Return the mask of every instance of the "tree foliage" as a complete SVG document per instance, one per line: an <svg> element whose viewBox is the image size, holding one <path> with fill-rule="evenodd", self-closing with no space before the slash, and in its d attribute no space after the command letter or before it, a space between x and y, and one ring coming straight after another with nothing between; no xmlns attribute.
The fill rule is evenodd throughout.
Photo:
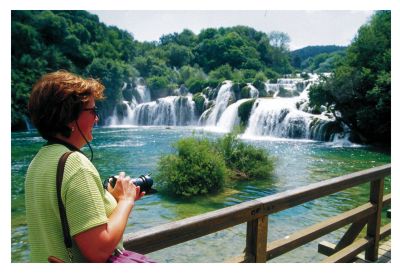
<svg viewBox="0 0 400 274"><path fill-rule="evenodd" d="M326 105L338 119L350 127L355 135L363 142L372 143L378 142L390 146L391 116L390 117L391 107L391 24L391 15L390 11L377 11L369 22L360 28L357 35L347 50L345 56L340 65L336 67L332 76L310 90L310 101L313 106Z"/></svg>
<svg viewBox="0 0 400 274"><path fill-rule="evenodd" d="M295 69L299 69L303 71L316 73L331 72L337 65L339 63L345 52L346 47L331 45L326 46L308 46L301 49L295 50L290 53L291 64Z"/></svg>
<svg viewBox="0 0 400 274"><path fill-rule="evenodd" d="M173 194L181 196L192 196L218 192L230 180L267 179L273 171L274 164L273 160L266 151L244 143L238 139L235 134L228 134L223 137L213 141L191 137L180 139L174 144L175 152L171 154L162 156L158 163L158 168L157 181L160 182L162 188Z"/></svg>
<svg viewBox="0 0 400 274"><path fill-rule="evenodd" d="M206 139L198 139L191 137L177 141L174 145L177 153L169 155L162 156L158 163L158 167L159 173L157 177L157 181L162 182L166 185L166 189L173 194L181 196L191 196L218 192L223 186L227 179L228 171L222 156L214 152L211 142Z"/></svg>
<svg viewBox="0 0 400 274"><path fill-rule="evenodd" d="M107 100L102 103L102 110L106 115L111 113L114 105L121 97L121 90L124 83L130 81L138 74L132 64L136 55L135 43L131 34L114 27L108 27L99 21L97 16L84 11L12 11L11 33L12 37L12 54L11 58L12 64L12 129L24 128L23 121L27 113L27 104L31 88L35 81L43 74L54 70L65 69L81 75L98 78L105 84Z"/></svg>
<svg viewBox="0 0 400 274"><path fill-rule="evenodd" d="M225 80L232 80L239 84L252 83L261 88L261 81L274 80L282 74L293 72L288 45L290 39L285 33L275 32L267 34L245 26L238 26L223 28L205 28L197 35L187 28L181 32L163 35L158 42L139 42L134 39L133 35L114 26L107 26L99 21L97 16L85 11L22 11L14 10L12 14L11 32L12 46L12 129L24 129L23 121L28 112L26 107L32 85L44 73L61 69L68 70L75 73L100 79L106 86L106 100L99 104L102 117L107 117L120 102L123 87L127 85L134 86L135 78L142 77L149 88L153 99L171 95L172 90L183 85L192 93L202 92L206 87L215 88ZM105 121L101 118L100 123Z"/></svg>

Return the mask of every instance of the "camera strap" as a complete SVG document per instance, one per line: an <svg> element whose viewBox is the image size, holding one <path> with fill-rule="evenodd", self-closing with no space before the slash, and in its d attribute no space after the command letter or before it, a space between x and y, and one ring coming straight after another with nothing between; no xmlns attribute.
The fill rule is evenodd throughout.
<svg viewBox="0 0 400 274"><path fill-rule="evenodd" d="M57 197L59 210L61 221L62 228L63 230L64 242L67 249L70 262L72 262L73 258L72 251L72 241L69 228L65 207L62 201L61 194L61 189L64 171L65 166L68 156L73 153L73 151L69 151L69 152L64 153L59 160L57 168L56 183Z"/></svg>

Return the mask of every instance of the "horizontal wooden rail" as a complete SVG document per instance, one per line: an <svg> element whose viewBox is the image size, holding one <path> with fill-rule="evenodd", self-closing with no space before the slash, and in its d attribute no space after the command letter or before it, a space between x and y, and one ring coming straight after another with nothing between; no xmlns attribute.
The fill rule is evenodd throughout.
<svg viewBox="0 0 400 274"><path fill-rule="evenodd" d="M383 196L382 203L383 207L387 206L391 204L391 194L388 194Z"/></svg>
<svg viewBox="0 0 400 274"><path fill-rule="evenodd" d="M192 217L177 221L161 225L134 233L124 235L124 244L125 248L142 253L148 253L177 244L227 228L255 219L262 217L260 210L261 206L259 202L253 200L247 202Z"/></svg>
<svg viewBox="0 0 400 274"><path fill-rule="evenodd" d="M325 255L330 256L336 252L337 246L327 241L323 241L318 244L318 252ZM380 234L380 240L381 240L385 238L391 234L391 224L384 225L386 226L381 227Z"/></svg>
<svg viewBox="0 0 400 274"><path fill-rule="evenodd" d="M381 240L391 235L391 225L390 223L386 225L382 227L381 226L380 235L380 240Z"/></svg>
<svg viewBox="0 0 400 274"><path fill-rule="evenodd" d="M390 164L385 165L365 170L342 176L301 187L283 192L273 195L257 199L263 206L263 214L271 214L317 199L352 187L390 175Z"/></svg>
<svg viewBox="0 0 400 274"><path fill-rule="evenodd" d="M372 242L372 239L363 238L358 240L357 241L334 254L324 259L322 262L327 263L339 263L348 262L354 258L358 254L366 250L367 246Z"/></svg>
<svg viewBox="0 0 400 274"><path fill-rule="evenodd" d="M261 198L249 201L232 206L196 216L146 229L136 232L124 235L124 246L128 249L143 253L149 253L222 230L243 223L248 222L248 234L250 222L257 220L267 215L281 211L327 195L328 195L368 182L381 179L390 174L391 164L381 166L312 184L302 187ZM290 236L289 239L276 241L268 245L268 250L267 255L269 259L277 256L332 231L353 221L364 218L376 211L376 206L369 203L311 227L306 231L301 231ZM390 203L391 195L386 195L384 199L383 205ZM252 234L262 236L257 230L253 230ZM254 250L259 250L261 246L253 246ZM307 236L301 236L301 232L307 232ZM252 241L248 241L248 244L253 245ZM261 259L263 256L261 252Z"/></svg>
<svg viewBox="0 0 400 274"><path fill-rule="evenodd" d="M331 218L325 221L319 223L310 227L299 231L289 236L288 238L277 240L268 245L267 250L267 258L270 259L277 257L298 247L310 242L338 229L355 221L361 220L367 217L373 213L376 207L369 203L364 205Z"/></svg>
<svg viewBox="0 0 400 274"><path fill-rule="evenodd" d="M373 213L376 207L370 203L366 204L333 217L317 224L296 232L284 238L274 241L267 245L267 259L269 260L279 256L296 248L321 237L322 236L327 234L353 222L364 219ZM229 262L246 262L245 258L243 255L229 260Z"/></svg>

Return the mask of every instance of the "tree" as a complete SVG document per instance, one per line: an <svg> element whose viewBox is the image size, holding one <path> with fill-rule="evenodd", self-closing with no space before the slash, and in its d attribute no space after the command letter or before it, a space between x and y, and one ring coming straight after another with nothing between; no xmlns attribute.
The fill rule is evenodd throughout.
<svg viewBox="0 0 400 274"><path fill-rule="evenodd" d="M85 11L68 11L64 10L48 11L34 11L12 11L11 31L12 47L12 126L16 128L23 124L23 119L27 112L26 105L32 85L42 75L48 72L62 69L100 79L106 86L107 99L99 104L100 112L106 115L112 112L113 108L122 101L121 90L125 83L133 82L135 76L140 76L154 87L159 86L164 87L151 90L154 99L169 95L171 90L183 84L192 92L201 92L207 87L216 88L221 80L231 79L241 87L248 82L253 83L260 82L255 79L256 72L263 72L269 78L278 78L279 74L291 72L289 52L285 49L289 39L284 36L272 35L273 47L267 34L245 26L237 26L225 28L210 28L202 30L198 36L190 30L186 29L179 33L168 34L161 37L159 42L137 42L131 33L100 22L98 16Z"/></svg>
<svg viewBox="0 0 400 274"><path fill-rule="evenodd" d="M390 11L379 11L374 14L370 21L359 29L357 35L347 50L345 58L339 66L335 69L332 77L328 78L322 83L310 90L310 104L316 106L323 104L329 107L337 119L350 127L355 135L359 138L358 141L369 143L379 143L390 147L391 115L390 117L391 77L390 78L391 70L391 27L390 25L391 15Z"/></svg>
<svg viewBox="0 0 400 274"><path fill-rule="evenodd" d="M269 33L269 40L271 45L283 51L289 51L289 49L290 37L285 33L283 32L273 31Z"/></svg>
<svg viewBox="0 0 400 274"><path fill-rule="evenodd" d="M87 68L85 74L91 77L100 78L102 83L106 86L105 92L106 102L100 102L99 106L100 105L104 108L104 112L109 115L116 104L122 100L122 88L124 83L131 82L134 76L136 76L134 71L132 67L122 62L109 59L101 58L95 58L91 64Z"/></svg>
<svg viewBox="0 0 400 274"><path fill-rule="evenodd" d="M182 67L182 66L190 64L190 63L194 57L190 49L190 48L173 43L172 45L171 43L167 49L166 55L168 59L168 64L173 67Z"/></svg>
<svg viewBox="0 0 400 274"><path fill-rule="evenodd" d="M271 59L272 67L277 71L284 74L291 73L292 69L290 64L289 53L289 46L290 38L286 33L274 31L269 34L269 40L272 47L270 51L271 53Z"/></svg>

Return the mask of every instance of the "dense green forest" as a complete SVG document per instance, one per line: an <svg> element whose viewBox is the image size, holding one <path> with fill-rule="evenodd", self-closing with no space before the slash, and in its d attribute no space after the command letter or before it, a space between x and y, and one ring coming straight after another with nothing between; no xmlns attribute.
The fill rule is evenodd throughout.
<svg viewBox="0 0 400 274"><path fill-rule="evenodd" d="M308 46L301 49L295 50L290 53L291 60L291 64L295 69L299 69L304 72L322 73L327 72L331 72L339 61L345 55L345 51L346 47L331 45L326 46Z"/></svg>
<svg viewBox="0 0 400 274"><path fill-rule="evenodd" d="M390 95L391 91L390 76L390 11L380 11L375 13L369 22L362 26L351 44L346 48L335 46L313 46L290 52L289 47L290 38L284 33L275 31L267 34L245 26L203 29L198 35L186 29L179 33L168 34L153 42L139 42L134 39L134 34L100 22L97 16L85 11L12 11L11 33L12 37L12 73L11 78L12 118L11 125L13 130L24 129L29 95L33 83L44 73L60 69L64 69L83 75L100 79L106 87L106 100L98 103L102 117L108 117L116 107L120 107L122 99L131 100L135 94L135 80L141 77L149 88L152 100L170 95L178 88L184 92L192 92L198 114L205 110L203 94L209 97L215 96L215 90L225 79L234 81L234 91L239 94L238 98L246 98L246 83L252 83L260 92L260 96L266 96L263 83L267 80L273 82L282 75L303 72L333 72L331 77L326 79L312 89L310 93L311 106L317 111L322 104L340 121L347 125L354 133L353 140L358 142L390 144Z"/></svg>
<svg viewBox="0 0 400 274"><path fill-rule="evenodd" d="M258 85L267 79L273 80L281 75L294 72L288 43L290 39L285 33L275 32L268 34L243 26L215 29L211 28L203 29L197 36L190 30L165 35L155 42L137 42L133 35L123 30L100 23L98 17L85 11L12 11L12 87L12 129L21 129L25 128L26 107L32 85L44 73L60 69L65 69L86 76L98 78L105 84L107 99L99 104L101 113L107 118L122 98L129 100L135 92L134 79L141 76L149 87L153 100L170 95L174 89L181 87L193 93L200 92L206 87L217 87L224 79L230 79L243 85L248 82ZM127 89L123 90L124 83L128 83Z"/></svg>
<svg viewBox="0 0 400 274"><path fill-rule="evenodd" d="M391 139L391 11L380 11L375 13L370 22L362 26L351 44L346 51L346 55L335 68L331 77L327 78L320 84L311 88L310 93L310 103L315 106L325 105L337 119L347 125L354 132L353 140L358 142L383 144L390 147Z"/></svg>

